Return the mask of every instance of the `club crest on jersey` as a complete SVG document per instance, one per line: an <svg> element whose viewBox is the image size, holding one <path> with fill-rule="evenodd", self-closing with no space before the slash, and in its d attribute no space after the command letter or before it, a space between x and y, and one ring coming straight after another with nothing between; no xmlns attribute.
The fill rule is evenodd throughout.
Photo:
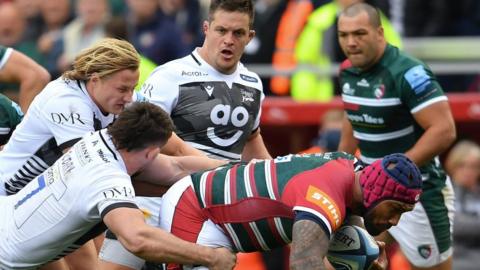
<svg viewBox="0 0 480 270"><path fill-rule="evenodd" d="M345 83L342 87L342 90L343 94L352 95L354 95L355 91L355 89L351 88L349 83Z"/></svg>
<svg viewBox="0 0 480 270"><path fill-rule="evenodd" d="M243 90L241 90L242 100L242 102L252 102L254 101L253 94L253 93Z"/></svg>
<svg viewBox="0 0 480 270"><path fill-rule="evenodd" d="M249 82L254 82L254 83L258 82L258 79L254 77L249 76L242 74L240 74L241 79L242 79Z"/></svg>
<svg viewBox="0 0 480 270"><path fill-rule="evenodd" d="M418 251L422 258L427 259L431 256L432 252L432 249L430 245L427 244L425 245L418 246Z"/></svg>
<svg viewBox="0 0 480 270"><path fill-rule="evenodd" d="M374 87L374 96L378 99L382 98L384 96L385 92L385 86L384 84L380 84L380 85Z"/></svg>

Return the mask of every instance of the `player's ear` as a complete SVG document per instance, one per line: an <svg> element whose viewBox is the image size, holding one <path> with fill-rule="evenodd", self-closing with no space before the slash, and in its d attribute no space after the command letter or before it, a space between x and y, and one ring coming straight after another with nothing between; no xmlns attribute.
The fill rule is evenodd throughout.
<svg viewBox="0 0 480 270"><path fill-rule="evenodd" d="M145 158L148 160L152 160L156 158L156 157L160 152L160 148L156 146L150 146L146 148L145 154Z"/></svg>
<svg viewBox="0 0 480 270"><path fill-rule="evenodd" d="M249 30L248 37L249 35L249 40L251 40L254 36L255 38L256 32L255 30Z"/></svg>
<svg viewBox="0 0 480 270"><path fill-rule="evenodd" d="M206 34L209 28L209 23L206 19L203 23L202 28L204 34Z"/></svg>

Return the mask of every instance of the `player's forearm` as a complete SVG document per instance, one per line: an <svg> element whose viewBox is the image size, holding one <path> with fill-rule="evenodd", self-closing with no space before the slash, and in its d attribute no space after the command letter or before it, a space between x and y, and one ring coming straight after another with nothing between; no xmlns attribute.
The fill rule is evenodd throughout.
<svg viewBox="0 0 480 270"><path fill-rule="evenodd" d="M272 158L267 149L264 143L262 136L258 133L259 134L254 135L254 137L248 140L242 152L242 160L245 161L249 161L253 159L270 159Z"/></svg>
<svg viewBox="0 0 480 270"><path fill-rule="evenodd" d="M452 144L456 137L455 127L447 124L436 127L436 126L429 127L413 147L405 153L413 162L419 166L421 166L425 164L436 156L440 154L448 148Z"/></svg>
<svg viewBox="0 0 480 270"><path fill-rule="evenodd" d="M24 113L26 112L30 104L38 93L44 88L47 82L43 80L36 81L32 81L30 80L28 81L20 84L19 97L19 104L21 108Z"/></svg>
<svg viewBox="0 0 480 270"><path fill-rule="evenodd" d="M190 156L181 157L177 158L178 165L179 167L178 172L182 173L182 177L187 175L198 171L205 170L213 169L226 164L227 162L226 160L222 160L214 159L206 157Z"/></svg>
<svg viewBox="0 0 480 270"><path fill-rule="evenodd" d="M358 144L358 140L354 138L353 133L353 129L345 113L345 116L342 123L342 127L341 136L338 148L338 151L348 152L346 153L354 154L357 148Z"/></svg>
<svg viewBox="0 0 480 270"><path fill-rule="evenodd" d="M294 223L292 233L292 245L290 257L290 269L326 269L326 267L323 260L328 249L329 240L319 225L312 221L308 220L301 220Z"/></svg>
<svg viewBox="0 0 480 270"><path fill-rule="evenodd" d="M167 142L161 149L161 153L172 156L205 156L205 154L201 151L191 146L184 141L174 133L172 135Z"/></svg>
<svg viewBox="0 0 480 270"><path fill-rule="evenodd" d="M134 254L149 261L160 262L171 262L189 265L200 265L209 266L215 263L215 251L211 248L206 247L182 240L162 230L152 228L152 229L146 232L141 239L145 241L141 248L132 251Z"/></svg>

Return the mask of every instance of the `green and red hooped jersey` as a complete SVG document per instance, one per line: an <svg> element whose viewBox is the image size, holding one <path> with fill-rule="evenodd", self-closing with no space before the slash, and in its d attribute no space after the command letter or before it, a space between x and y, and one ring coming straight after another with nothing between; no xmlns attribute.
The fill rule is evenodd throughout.
<svg viewBox="0 0 480 270"><path fill-rule="evenodd" d="M194 190L203 213L214 222L222 227L225 232L231 239L238 251L247 252L259 250L269 250L290 243L292 239L292 228L295 217L299 212L306 212L314 216L317 221L331 233L339 227L345 218L347 206L352 196L352 187L354 183L354 157L344 153L326 153L307 155L290 155L268 160L245 164L227 165L216 170L193 174L192 179Z"/></svg>

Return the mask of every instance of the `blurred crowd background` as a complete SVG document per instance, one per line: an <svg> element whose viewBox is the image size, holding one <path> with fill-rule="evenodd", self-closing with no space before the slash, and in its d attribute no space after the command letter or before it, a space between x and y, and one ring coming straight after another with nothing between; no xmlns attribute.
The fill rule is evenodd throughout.
<svg viewBox="0 0 480 270"><path fill-rule="evenodd" d="M151 68L187 54L202 42L202 24L207 15L209 0L0 0L0 44L14 48L28 55L48 70L54 79L68 68L77 52L103 37L108 36L127 39L134 45ZM340 92L335 82L335 64L345 59L338 45L336 34L336 15L341 7L360 0L255 0L255 26L256 36L246 49L242 62L259 73L264 81L264 90L267 95L291 95L296 99L325 101ZM480 2L473 0L450 1L446 0L425 1L419 0L368 0L367 2L380 8L385 18L386 28L393 32L390 42L400 47L405 39L432 37L475 37L480 34ZM439 78L446 92L457 91L478 91L480 84L476 72L457 73L453 74L443 73ZM297 71L301 65L317 68L310 76ZM1 85L2 92L15 91L14 85ZM466 53L452 46L445 54ZM318 79L322 67L327 76L326 80ZM266 69L255 69L258 64L263 65Z"/></svg>
<svg viewBox="0 0 480 270"><path fill-rule="evenodd" d="M0 45L14 48L24 53L46 68L54 79L67 70L78 52L106 36L125 39L131 42L142 56L141 76L146 77L153 68L171 60L187 55L203 41L202 24L207 17L209 0L0 0ZM291 96L295 99L310 101L327 101L340 93L335 76L339 65L345 58L337 42L336 17L341 8L359 0L256 0L254 29L257 34L246 48L242 61L247 67L259 73L263 81L265 94L269 96ZM464 49L461 44L480 44L480 0L437 0L433 1L417 0L367 0L382 11L382 20L388 41L408 51L420 48L414 46L426 41L426 54L433 52L427 47L446 43L436 53L443 62L475 64L480 60L479 50ZM480 223L480 147L474 142L458 142L447 158L446 167L456 184L457 194L457 214L455 230L456 256L465 260L455 260L456 269L479 269L475 264L480 245L480 235L475 229ZM455 72L442 71L436 74L445 92L480 92L480 69L466 69ZM319 151L336 150L342 111L327 115L322 121L335 123L331 125L320 125L319 135L311 145L322 148L307 151ZM0 83L0 91L14 99L18 86ZM471 266L460 266L464 262L472 262ZM415 55L421 59L423 55ZM436 59L422 59L432 61Z"/></svg>

